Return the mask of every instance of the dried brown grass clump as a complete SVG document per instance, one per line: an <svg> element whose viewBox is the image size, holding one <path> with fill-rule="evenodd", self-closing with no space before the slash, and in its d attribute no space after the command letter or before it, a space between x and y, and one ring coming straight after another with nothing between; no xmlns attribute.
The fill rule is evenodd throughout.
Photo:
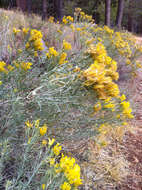
<svg viewBox="0 0 142 190"><path fill-rule="evenodd" d="M128 125L127 127L122 127L115 129L108 129L108 133L104 136L105 135L101 135L97 137L96 141L89 141L88 145L89 153L89 161L87 162L82 162L81 165L82 169L83 167L84 180L86 185L85 185L84 189L87 190L87 189L108 190L119 188L124 181L126 181L129 172L129 163L125 157L124 152L122 151L125 145L123 143L125 136L126 131L130 130L131 129ZM109 144L103 144L103 142L107 142Z"/></svg>

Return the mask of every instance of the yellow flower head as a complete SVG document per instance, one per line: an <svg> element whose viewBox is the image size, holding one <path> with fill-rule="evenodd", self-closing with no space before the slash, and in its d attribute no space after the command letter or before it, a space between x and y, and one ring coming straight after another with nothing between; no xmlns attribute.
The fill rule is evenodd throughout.
<svg viewBox="0 0 142 190"><path fill-rule="evenodd" d="M71 22L75 21L74 20L73 17L69 16L68 16L65 18Z"/></svg>
<svg viewBox="0 0 142 190"><path fill-rule="evenodd" d="M43 136L46 134L47 130L47 125L45 123L40 129L40 135Z"/></svg>
<svg viewBox="0 0 142 190"><path fill-rule="evenodd" d="M23 70L26 71L30 69L31 69L31 67L32 63L28 62L22 62L20 65Z"/></svg>
<svg viewBox="0 0 142 190"><path fill-rule="evenodd" d="M29 42L28 41L25 46L27 50L30 46Z"/></svg>
<svg viewBox="0 0 142 190"><path fill-rule="evenodd" d="M68 62L66 61L65 60L67 56L68 55L64 52L63 52L60 57L59 64L63 64Z"/></svg>
<svg viewBox="0 0 142 190"><path fill-rule="evenodd" d="M44 184L42 184L42 190L45 190L46 185Z"/></svg>
<svg viewBox="0 0 142 190"><path fill-rule="evenodd" d="M52 139L48 138L49 142L48 141L49 146L53 146L52 145L55 141L55 139L53 137Z"/></svg>
<svg viewBox="0 0 142 190"><path fill-rule="evenodd" d="M25 29L27 28L23 28L22 31L25 36L28 32L29 30L29 28Z"/></svg>
<svg viewBox="0 0 142 190"><path fill-rule="evenodd" d="M7 66L7 67L9 71L15 70L14 69L14 67L10 65Z"/></svg>
<svg viewBox="0 0 142 190"><path fill-rule="evenodd" d="M52 16L50 16L48 20L50 23L54 23L54 17Z"/></svg>
<svg viewBox="0 0 142 190"><path fill-rule="evenodd" d="M66 50L70 50L72 48L70 43L69 43L65 40L63 40L63 49Z"/></svg>
<svg viewBox="0 0 142 190"><path fill-rule="evenodd" d="M80 68L76 66L73 71L75 72L79 72L80 70Z"/></svg>
<svg viewBox="0 0 142 190"><path fill-rule="evenodd" d="M55 163L55 158L51 158L50 161L50 166L53 166Z"/></svg>
<svg viewBox="0 0 142 190"><path fill-rule="evenodd" d="M61 190L71 190L71 187L69 183L68 182L64 182L61 186Z"/></svg>
<svg viewBox="0 0 142 190"><path fill-rule="evenodd" d="M20 30L15 28L14 26L13 31L13 32L15 35L20 32Z"/></svg>
<svg viewBox="0 0 142 190"><path fill-rule="evenodd" d="M45 146L47 145L47 140L42 140L42 145Z"/></svg>
<svg viewBox="0 0 142 190"><path fill-rule="evenodd" d="M65 16L64 16L62 20L63 23L66 24L68 23L68 21Z"/></svg>
<svg viewBox="0 0 142 190"><path fill-rule="evenodd" d="M123 93L121 97L120 95L120 100L122 101L126 100L126 97Z"/></svg>
<svg viewBox="0 0 142 190"><path fill-rule="evenodd" d="M36 50L34 53L35 58L36 57L38 57L38 54Z"/></svg>
<svg viewBox="0 0 142 190"><path fill-rule="evenodd" d="M39 119L35 121L35 127L38 128L39 127L40 119Z"/></svg>
<svg viewBox="0 0 142 190"><path fill-rule="evenodd" d="M0 61L0 72L2 72L6 74L8 73L8 70L5 69L6 63L4 61Z"/></svg>
<svg viewBox="0 0 142 190"><path fill-rule="evenodd" d="M59 54L55 49L54 47L50 47L49 49L49 53L45 54L50 58L51 56L55 56L55 57L59 55Z"/></svg>
<svg viewBox="0 0 142 190"><path fill-rule="evenodd" d="M62 150L62 148L58 142L53 148L53 151L56 156L58 156L59 155L61 150Z"/></svg>
<svg viewBox="0 0 142 190"><path fill-rule="evenodd" d="M34 126L33 125L29 120L25 122L26 126L30 128Z"/></svg>
<svg viewBox="0 0 142 190"><path fill-rule="evenodd" d="M98 103L94 105L94 111L96 112L100 110L101 110L102 107L100 102L98 102Z"/></svg>
<svg viewBox="0 0 142 190"><path fill-rule="evenodd" d="M121 102L122 109L122 113L125 114L123 115L129 118L133 118L134 116L132 114L132 109L130 107L130 103L125 101Z"/></svg>
<svg viewBox="0 0 142 190"><path fill-rule="evenodd" d="M65 171L65 176L66 176L70 184L74 184L75 188L76 187L82 184L82 180L80 178L80 166L77 164L76 163L73 168L70 168L69 171L68 169L66 173Z"/></svg>

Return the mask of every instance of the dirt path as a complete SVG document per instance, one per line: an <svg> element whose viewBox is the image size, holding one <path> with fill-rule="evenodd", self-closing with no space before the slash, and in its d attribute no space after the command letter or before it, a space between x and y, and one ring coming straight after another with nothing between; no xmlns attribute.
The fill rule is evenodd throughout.
<svg viewBox="0 0 142 190"><path fill-rule="evenodd" d="M133 129L132 132L128 132L125 137L125 139L123 145L123 150L125 157L129 162L130 163L129 168L130 168L130 172L127 178L127 180L122 186L120 189L123 190L142 190L142 69L139 69L137 73L137 77L133 80L132 85L128 85L131 86L133 90L132 91L133 95L131 96L133 100L134 104L135 107L136 105L135 116L135 117L132 122ZM142 44L142 37L136 37L138 43ZM142 62L142 56L138 59Z"/></svg>

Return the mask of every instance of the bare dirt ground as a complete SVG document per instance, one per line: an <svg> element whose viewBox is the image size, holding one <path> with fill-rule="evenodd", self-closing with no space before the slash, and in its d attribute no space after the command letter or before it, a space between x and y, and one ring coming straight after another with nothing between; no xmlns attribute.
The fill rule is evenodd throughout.
<svg viewBox="0 0 142 190"><path fill-rule="evenodd" d="M131 93L132 91L131 97L134 104L135 107L136 105L135 113L135 117L132 122L131 124L133 129L132 131L127 133L125 137L125 139L123 143L123 150L122 150L126 159L129 161L130 165L129 164L130 173L128 174L126 182L124 182L120 188L122 190L142 190L142 69L140 69L137 71L137 75L135 79L133 79L133 81L128 84L129 88L131 88ZM142 44L142 37L136 37L138 43ZM142 64L142 55L139 59L141 62Z"/></svg>

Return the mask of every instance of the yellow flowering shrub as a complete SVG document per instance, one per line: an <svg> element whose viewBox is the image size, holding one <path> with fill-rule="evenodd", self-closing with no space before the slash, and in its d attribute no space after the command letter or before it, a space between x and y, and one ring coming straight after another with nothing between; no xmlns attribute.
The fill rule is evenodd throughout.
<svg viewBox="0 0 142 190"><path fill-rule="evenodd" d="M8 30L12 32L12 36L6 45L5 55L1 47L0 52L1 57L0 64L1 127L0 132L3 139L8 137L9 143L5 146L8 151L8 145L11 149L9 153L13 152L11 161L11 154L9 155L10 161L15 167L14 176L10 182L11 188L22 189L45 189L53 190L56 185L56 189L67 190L76 190L84 182L81 178L81 169L74 158L67 156L71 154L65 146L74 142L78 143L85 139L95 138L96 147L106 147L109 143L107 136L111 130L114 137L117 133L117 139L123 134L122 130L128 123L129 119L134 117L130 104L121 88L119 90L119 69L121 62L126 63L126 68L130 68L134 72L137 68L141 68L141 63L135 60L140 54L142 50L141 46L135 45L131 35L126 32L118 32L106 26L101 27L94 23L92 17L84 13L80 8L76 8L74 17L68 16L64 16L61 24L54 22L54 17L50 17L48 21L37 26L35 22L16 26L14 25ZM7 167L6 162L1 161L3 168ZM86 151L81 158L89 159L85 156ZM7 179L2 173L2 178ZM9 180L4 182L9 185ZM32 122L35 118L41 118L36 120ZM4 155L2 151L0 157ZM38 28L39 30L33 29ZM58 144L55 139L59 142Z"/></svg>
<svg viewBox="0 0 142 190"><path fill-rule="evenodd" d="M117 85L112 81L114 80L118 80L118 74L116 70L117 70L117 63L108 56L107 55L105 48L101 43L99 43L95 46L96 47L92 46L88 49L87 53L90 54L93 59L94 63L86 70L83 73L83 75L85 79L84 85L87 86L92 86L93 89L97 92L100 99L105 99L109 97L117 97L119 94L119 89Z"/></svg>

